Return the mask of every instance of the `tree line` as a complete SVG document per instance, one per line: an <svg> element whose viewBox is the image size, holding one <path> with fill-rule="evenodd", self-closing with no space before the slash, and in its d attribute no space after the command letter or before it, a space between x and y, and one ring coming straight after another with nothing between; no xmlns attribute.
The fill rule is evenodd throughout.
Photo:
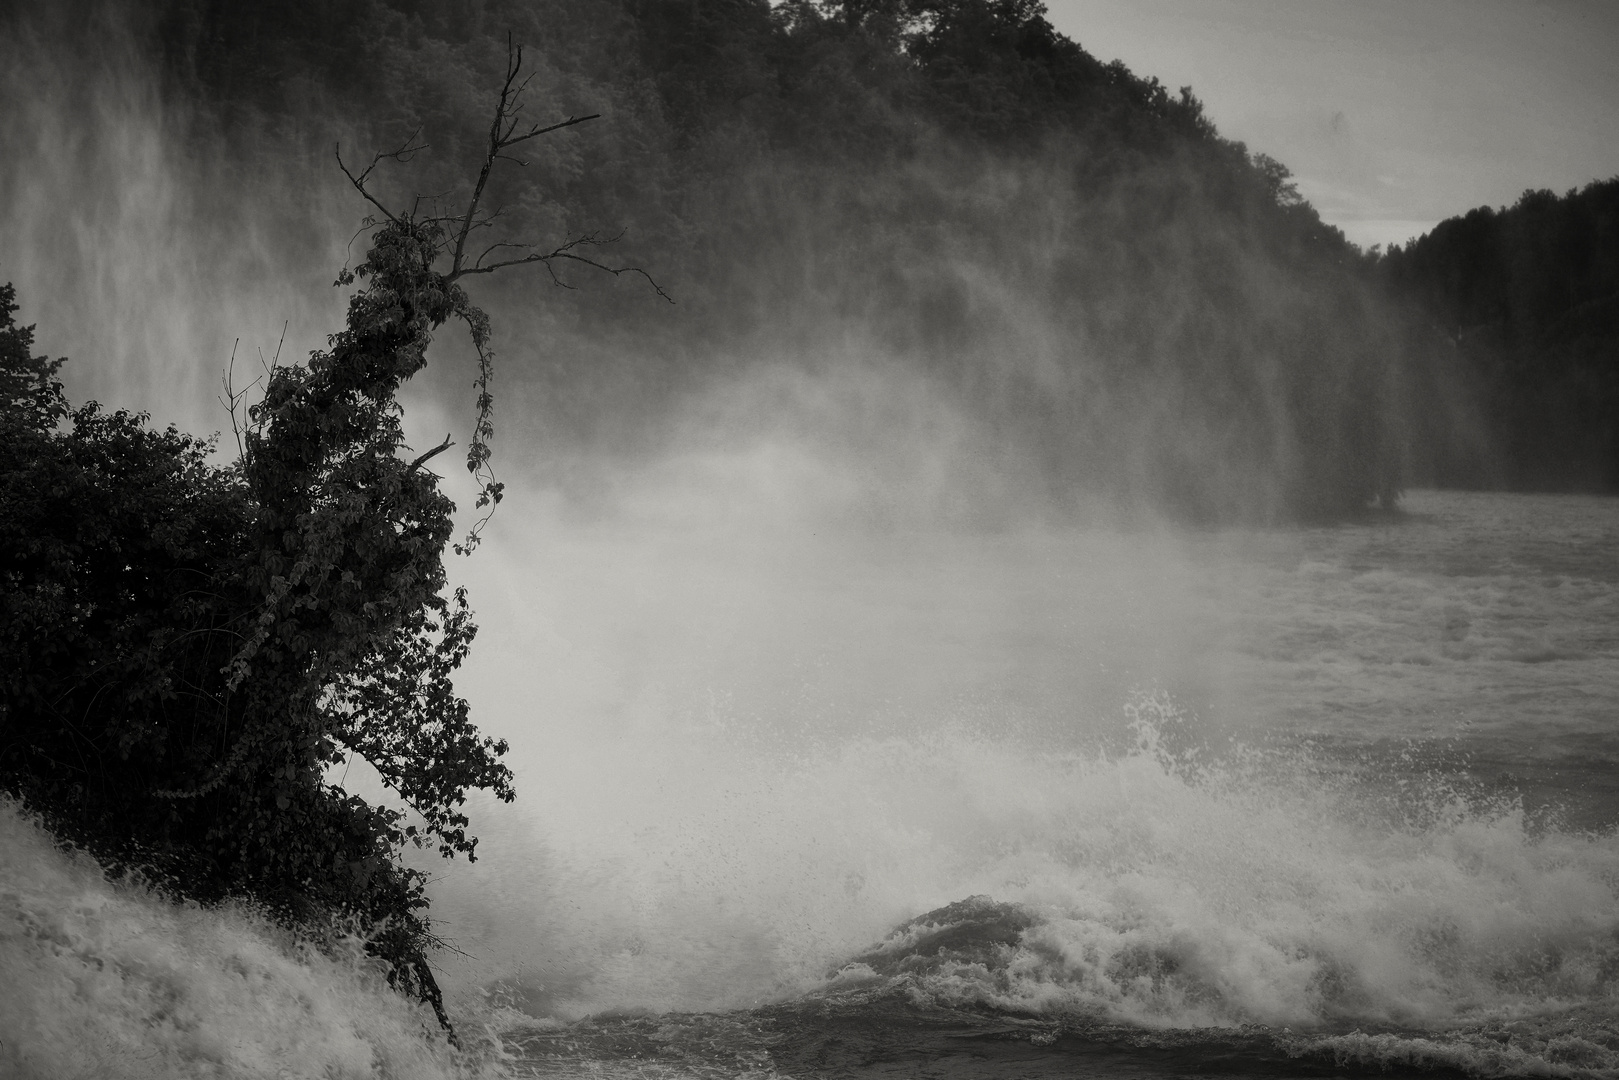
<svg viewBox="0 0 1619 1080"><path fill-rule="evenodd" d="M210 104L237 155L329 152L332 131L363 129L379 145L417 130L434 151L409 174L416 191L446 190L476 159L477 103L510 33L534 46L537 95L561 113L601 112L603 121L535 154L491 188L517 233L582 235L606 222L625 259L656 268L680 303L674 311L645 306L632 288L595 288L537 305L530 285L495 285L488 301L515 335L554 343L544 356L510 369L506 390L532 420L527 436L655 442L670 401L756 355L804 355L838 334L858 336L875 366L922 372L1032 472L1053 505L1112 498L1198 519L1274 519L1343 512L1396 497L1405 469L1398 358L1366 259L1299 196L1282 164L1220 136L1195 96L1096 57L1053 28L1034 0L495 0L457 5L384 0L216 5L145 0L147 23L174 96Z"/></svg>
<svg viewBox="0 0 1619 1080"><path fill-rule="evenodd" d="M1444 376L1451 391L1465 394L1477 426L1468 438L1443 429L1440 402L1417 414L1414 422L1429 447L1426 481L1445 485L1543 490L1619 490L1619 180L1594 182L1559 196L1548 190L1528 190L1509 208L1480 207L1440 223L1426 235L1383 255L1377 270L1383 283L1406 306L1417 363Z"/></svg>

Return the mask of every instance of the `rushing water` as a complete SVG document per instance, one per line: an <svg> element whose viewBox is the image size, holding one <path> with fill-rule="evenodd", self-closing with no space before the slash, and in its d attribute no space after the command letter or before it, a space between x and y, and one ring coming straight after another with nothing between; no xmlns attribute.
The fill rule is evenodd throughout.
<svg viewBox="0 0 1619 1080"><path fill-rule="evenodd" d="M579 521L559 512L501 524L474 588L486 630L467 685L484 727L511 739L522 797L512 813L480 807L483 860L445 868L434 890L438 925L466 955L445 957L445 980L470 1032L499 1031L504 1061L481 1034L459 1058L410 1033L422 1018L390 1000L363 966L299 952L245 913L180 910L50 855L15 817L1 819L0 1016L10 1031L0 1061L25 1075L442 1075L459 1071L551 1076L1271 1076L1442 1069L1477 1075L1619 1076L1619 502L1601 499L1413 492L1401 514L1354 525L1271 531L1047 530L945 535L710 519L701 527L656 518Z"/></svg>

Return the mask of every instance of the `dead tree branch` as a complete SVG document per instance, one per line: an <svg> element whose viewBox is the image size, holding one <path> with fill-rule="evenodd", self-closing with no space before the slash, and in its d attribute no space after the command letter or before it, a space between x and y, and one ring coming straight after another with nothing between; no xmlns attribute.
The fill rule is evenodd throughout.
<svg viewBox="0 0 1619 1080"><path fill-rule="evenodd" d="M491 245L482 252L472 266L463 268L462 275L491 273L507 267L540 263L545 265L554 283L562 288L575 288L557 276L553 262L559 260L578 262L617 277L626 273L642 276L659 296L671 304L675 302L649 273L642 268L634 266L612 266L578 253L576 249L583 247L598 247L615 243L622 237L622 233L612 237L604 238L588 235L569 240L548 252L531 251L524 255L485 264L482 260L493 252L502 248L531 249L537 245L512 242L499 242Z"/></svg>
<svg viewBox="0 0 1619 1080"><path fill-rule="evenodd" d="M385 160L406 164L416 153L427 148L427 143L416 143L421 131L418 127L396 150L376 153L367 167L357 177L342 161L340 143L333 148L339 167L357 191L373 205L391 222L398 222L399 218L374 196L364 185L379 163Z"/></svg>
<svg viewBox="0 0 1619 1080"><path fill-rule="evenodd" d="M482 205L495 164L503 159L525 167L528 161L509 151L531 140L599 118L600 114L572 116L550 123L524 123L524 96L535 76L523 73L523 50L508 33L508 58L480 168L463 211L439 213L440 197L417 197L406 212L394 213L367 187L375 169L384 161L407 162L427 145L418 141L419 129L395 150L379 153L357 174L344 163L338 149L337 163L354 188L384 216L382 221L367 217L366 226L378 225L408 234L420 245L427 264L447 257L449 268L436 276L445 289L446 307L434 316L435 327L450 316L466 322L478 357L476 419L467 454L467 467L481 487L475 508L488 510L474 525L464 544L454 545L459 554L476 548L483 528L504 493L490 466L494 399L490 389L495 364L488 316L454 284L461 277L527 264L544 264L555 286L574 288L557 274L556 263L564 260L581 264L617 277L628 273L645 279L659 297L672 304L674 300L645 269L635 266L614 266L584 252L617 242L623 234L605 238L592 234L575 237L547 250L543 245L505 241L491 243L468 265L468 241L476 230L493 228L505 208L484 209ZM410 464L411 471L453 445L449 438ZM338 275L338 284L352 284L357 273L345 269ZM522 253L485 262L497 252Z"/></svg>
<svg viewBox="0 0 1619 1080"><path fill-rule="evenodd" d="M448 434L442 443L420 455L409 464L406 472L412 472L430 459L447 450L453 446L452 435Z"/></svg>
<svg viewBox="0 0 1619 1080"><path fill-rule="evenodd" d="M246 404L246 400L255 388L265 385L273 378L285 340L288 324L285 320L274 354L267 364L260 349L259 357L263 374L239 390L234 384L234 364L239 338L235 342L227 365L222 374L223 395L218 399L227 410L238 449L238 460L245 460L246 452L244 437L249 432L256 432L262 429L262 423L253 418L254 407Z"/></svg>
<svg viewBox="0 0 1619 1080"><path fill-rule="evenodd" d="M455 237L448 279L453 280L463 274L466 242L476 224L478 208L495 162L503 157L525 167L526 160L504 153L507 149L539 136L599 118L600 114L568 117L548 125L533 124L525 131L519 132L523 106L522 97L534 75L521 76L523 49L508 35L508 62L504 80L491 124L486 151L475 186ZM484 222L492 223L499 210Z"/></svg>

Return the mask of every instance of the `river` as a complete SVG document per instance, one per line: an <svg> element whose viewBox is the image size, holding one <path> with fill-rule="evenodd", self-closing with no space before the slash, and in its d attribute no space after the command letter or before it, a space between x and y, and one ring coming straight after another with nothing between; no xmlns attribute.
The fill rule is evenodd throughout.
<svg viewBox="0 0 1619 1080"><path fill-rule="evenodd" d="M465 571L486 630L464 680L482 727L509 739L521 797L511 810L474 805L481 860L435 867L434 920L449 941L442 976L481 1064L412 1046L411 1016L377 1000L374 976L291 949L246 914L181 910L51 857L12 817L0 822L8 878L0 952L12 977L0 1005L35 1018L35 1043L0 1045L20 1075L432 1076L829 1077L1431 1075L1619 1076L1619 499L1416 491L1396 514L1317 528L1179 530L1144 526L940 530L707 514L579 515L554 506L496 519L485 551Z"/></svg>
<svg viewBox="0 0 1619 1080"><path fill-rule="evenodd" d="M494 703L537 804L521 839L492 835L487 877L446 875L439 912L475 954L503 957L509 999L544 1022L514 1037L523 1070L668 1075L1183 1075L1442 1065L1485 1074L1619 1068L1619 840L1619 501L1583 497L1411 492L1399 514L1322 528L1185 532L1139 528L938 533L578 527L523 541L525 633L492 647L490 671L529 660L521 698ZM518 861L534 852L534 879L515 882L496 867Z"/></svg>

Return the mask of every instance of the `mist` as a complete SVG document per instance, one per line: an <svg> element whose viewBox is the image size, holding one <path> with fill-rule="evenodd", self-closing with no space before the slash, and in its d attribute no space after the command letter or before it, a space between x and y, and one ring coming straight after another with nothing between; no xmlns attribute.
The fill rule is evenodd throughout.
<svg viewBox="0 0 1619 1080"><path fill-rule="evenodd" d="M699 1006L790 985L872 938L908 911L956 898L950 873L861 870L880 832L916 833L898 859L927 861L924 833L944 807L906 787L882 792L885 774L962 768L961 755L989 751L1014 763L1132 745L1124 710L1133 692L1167 685L1207 698L1222 681L1202 646L1191 570L1150 503L1057 500L1010 402L972 410L948 374L929 370L874 312L830 312L840 298L812 285L799 310L759 308L748 337L658 394L612 382L628 365L668 362L655 354L577 378L546 402L570 351L594 357L604 350L543 309L574 294L526 281L491 294L500 363L496 470L510 485L479 553L452 568L480 611L480 646L460 682L484 731L510 741L521 801L478 808L486 855L475 870L445 867L436 902L447 938L477 957L464 979L485 984L514 941L576 981L631 937L664 939L662 968L615 990L573 988L583 1005ZM344 297L329 281L355 258L361 203L330 161L299 152L235 161L217 115L171 100L145 58L110 35L94 63L72 62L36 41L9 45L4 140L27 151L6 156L0 246L42 350L66 356L70 397L151 412L156 423L224 433L219 455L234 453L219 383L234 351L236 385L251 381L262 358L294 363L339 326ZM1061 383L1058 334L1008 281L962 255L918 270L959 284L978 334L997 338L984 384L1003 398L1015 378ZM428 380L406 392L407 424L421 446L470 426L470 348L446 327ZM796 944L766 925L765 912L782 903L808 904ZM496 973L532 995L558 978L519 965ZM740 904L758 925L737 940L717 903ZM982 184L1019 186L1031 205L1045 197L1038 180L991 174ZM468 504L472 486L452 467L445 481ZM710 877L660 893L668 874ZM644 291L632 299L660 317L657 299ZM619 907L592 911L605 890ZM755 888L747 880L783 859ZM1096 528L1075 532L1076 511Z"/></svg>
<svg viewBox="0 0 1619 1080"><path fill-rule="evenodd" d="M1392 496L1402 467L1394 338L1349 249L1248 149L1219 142L1191 102L1110 74L1168 134L1155 144L1124 122L1116 160L1055 137L1001 153L928 115L904 160L756 151L770 124L684 128L642 86L558 49L537 49L542 88L602 93L604 120L536 156L532 175L500 192L525 228L631 230L609 256L645 268L677 301L670 307L634 278L513 273L471 285L496 327L495 472L508 486L477 553L451 566L483 629L457 684L483 732L508 741L519 800L472 804L478 863L425 861L449 994L544 1019L751 1007L876 976L847 963L914 915L979 894L1049 912L1037 957L1003 979L947 971L926 985L948 1000L1036 1010L1053 1004L1146 1026L1449 1023L1475 1006L1514 1007L1492 964L1600 933L1613 859L1600 838L1537 832L1518 809L1442 789L1386 800L1352 766L1302 750L1281 687L1363 677L1357 654L1280 677L1251 646L1254 604L1315 571L1306 540L1271 526ZM249 385L263 359L295 364L341 327L346 296L331 280L364 255L368 208L335 167L332 143L361 163L398 133L311 80L295 120L182 94L131 31L102 33L94 56L24 35L2 48L0 248L42 351L68 356L68 393L221 437L220 458L235 453L219 380ZM401 396L413 446L468 442L476 367L467 341L446 325L422 377ZM487 104L463 80L429 124L440 151L385 174L385 198L464 187L465 146L436 136ZM477 37L389 99L407 113L490 55ZM476 487L450 456L443 477L469 528ZM1451 600L1409 613L1423 650ZM383 795L360 762L332 779L367 798ZM1464 926L1423 953L1402 944L1434 926ZM1534 994L1567 989L1554 975L1530 973ZM1565 877L1551 886L1523 868L1554 863ZM862 110L880 93L838 82Z"/></svg>

